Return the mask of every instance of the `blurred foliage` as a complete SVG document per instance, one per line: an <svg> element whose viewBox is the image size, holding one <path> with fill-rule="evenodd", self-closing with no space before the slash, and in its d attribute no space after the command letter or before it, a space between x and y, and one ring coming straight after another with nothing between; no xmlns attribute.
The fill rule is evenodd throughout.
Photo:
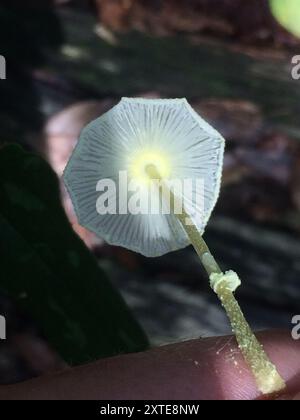
<svg viewBox="0 0 300 420"><path fill-rule="evenodd" d="M11 145L2 148L0 152L0 256L1 268L0 289L11 297L36 320L49 342L68 363L77 364L125 352L141 351L147 347L147 339L129 311L125 303L100 269L96 261L73 231L61 207L58 184L56 176L47 164L37 156L24 152L19 146Z"/></svg>
<svg viewBox="0 0 300 420"><path fill-rule="evenodd" d="M270 0L270 4L271 10L274 16L282 26L295 36L300 37L300 0Z"/></svg>
<svg viewBox="0 0 300 420"><path fill-rule="evenodd" d="M134 32L117 36L117 44L112 44L98 36L93 29L97 23L94 17L68 9L59 12L64 32L64 44L58 54L48 56L47 68L49 77L60 82L53 94L61 102L61 84L67 80L69 85L76 88L77 100L88 99L118 98L122 96L133 96L149 94L162 97L185 97L191 102L198 99L213 98L217 100L230 99L242 99L258 104L264 115L266 122L300 138L299 121L300 88L291 77L286 57L265 57L260 53L245 54L241 49L235 50L225 45L201 40L193 42L181 36L166 37L160 38Z"/></svg>

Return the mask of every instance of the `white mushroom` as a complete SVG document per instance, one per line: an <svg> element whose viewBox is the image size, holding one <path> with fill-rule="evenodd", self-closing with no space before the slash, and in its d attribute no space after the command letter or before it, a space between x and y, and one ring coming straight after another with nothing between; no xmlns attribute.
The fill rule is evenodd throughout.
<svg viewBox="0 0 300 420"><path fill-rule="evenodd" d="M135 99L123 98L120 103L108 112L91 123L83 130L78 144L64 174L64 181L70 194L80 223L111 244L125 247L149 257L155 257L187 246L191 242L177 218L172 214L133 214L129 212L122 214L117 210L111 214L98 214L95 204L100 194L96 190L97 182L102 179L110 179L116 182L117 188L110 198L119 204L120 187L118 192L120 172L127 171L129 181L133 178L140 182L149 177L144 170L151 164L156 167L162 178L195 181L192 185L195 211L194 221L199 232L203 233L219 194L224 148L224 140L220 134L209 125L193 110L185 99L161 100L139 98ZM204 187L203 210L197 204L196 180L202 180ZM129 201L132 194L127 195Z"/></svg>
<svg viewBox="0 0 300 420"><path fill-rule="evenodd" d="M262 393L268 394L284 389L285 383L268 357L247 323L233 293L240 284L240 280L237 274L231 270L223 273L210 251L202 236L219 194L223 158L224 142L223 137L194 112L185 99L163 100L123 98L120 103L107 113L89 124L84 130L64 173L64 180L72 199L80 224L95 232L111 244L123 246L148 256L158 256L183 247L191 243L194 247L209 276L211 286L220 299L226 311L237 339L240 349L256 380L258 387ZM189 195L183 188L179 192L172 187L173 180L179 180L181 184L187 180L196 181L189 187ZM149 191L153 192L155 204L159 203L159 211L155 214L149 210ZM124 177L139 187L138 200L133 192L128 190L128 184L123 185ZM200 192L195 186L200 178L204 181L204 188ZM99 210L99 190L103 193ZM103 192L103 179L108 190ZM198 197L203 196L202 206ZM137 205L137 201L143 201L143 205ZM133 201L137 208L130 207ZM108 206L103 206L107 200Z"/></svg>

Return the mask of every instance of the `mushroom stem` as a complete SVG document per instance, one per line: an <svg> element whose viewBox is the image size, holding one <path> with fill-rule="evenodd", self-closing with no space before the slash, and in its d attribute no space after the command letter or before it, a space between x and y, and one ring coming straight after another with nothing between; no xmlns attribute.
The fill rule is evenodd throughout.
<svg viewBox="0 0 300 420"><path fill-rule="evenodd" d="M245 318L241 309L234 295L232 290L226 281L226 275L223 275L224 280L219 283L214 289L220 300L226 312L232 326L232 330L236 337L240 349L246 362L254 375L258 388L263 394L271 394L283 390L286 386L284 381L278 372L275 366L269 359L263 347L258 341ZM183 211L183 215L177 215L179 219L202 262L210 278L215 274L223 274L219 266L215 260L203 238L194 224L186 224L187 215Z"/></svg>
<svg viewBox="0 0 300 420"><path fill-rule="evenodd" d="M174 213L180 222L189 238L209 276L211 282L211 286L218 296L226 312L231 324L233 333L235 334L239 347L245 360L253 374L259 390L264 394L271 394L282 390L287 386L278 372L275 366L269 359L263 347L258 341L245 318L241 309L233 294L235 290L240 283L236 274L232 272L223 273L215 259L211 253L208 246L189 215L183 210L181 214ZM151 179L159 181L164 183L164 192L168 189L161 177L155 165L148 165L146 171ZM169 189L168 199L171 199L173 210L177 199L172 191ZM229 282L229 275L232 281L232 275L235 276L234 281ZM218 279L217 283L213 280Z"/></svg>

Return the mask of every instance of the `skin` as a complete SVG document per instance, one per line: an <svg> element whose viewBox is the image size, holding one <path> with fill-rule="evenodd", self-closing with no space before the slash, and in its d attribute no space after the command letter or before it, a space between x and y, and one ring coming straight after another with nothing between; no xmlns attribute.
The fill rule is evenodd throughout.
<svg viewBox="0 0 300 420"><path fill-rule="evenodd" d="M234 337L224 337L195 340L161 347L146 352L127 355L101 360L91 364L79 367L65 369L60 372L15 385L5 386L0 387L0 399L5 400L38 400L42 399L61 400L65 399L78 400L86 399L91 400L138 399L153 400L251 400L262 399L237 347ZM290 333L276 332L258 333L258 338L263 344L270 357L287 383L287 390L280 395L265 397L263 399L300 399L300 342L292 339Z"/></svg>

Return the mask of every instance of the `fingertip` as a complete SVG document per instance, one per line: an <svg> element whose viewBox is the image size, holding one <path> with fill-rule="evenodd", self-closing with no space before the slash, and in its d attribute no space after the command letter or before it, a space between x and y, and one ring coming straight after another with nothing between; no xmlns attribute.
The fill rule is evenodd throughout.
<svg viewBox="0 0 300 420"><path fill-rule="evenodd" d="M279 394L271 396L262 396L257 387L253 376L245 362L237 346L231 342L231 344L227 344L222 351L221 355L215 357L214 362L220 373L218 380L223 395L223 399L243 400L268 399L277 399ZM271 361L272 361L287 384L287 388L282 392L285 394L293 394L299 392L300 388L300 341L294 340L289 332L283 331L270 331L257 334L258 339L262 344Z"/></svg>

